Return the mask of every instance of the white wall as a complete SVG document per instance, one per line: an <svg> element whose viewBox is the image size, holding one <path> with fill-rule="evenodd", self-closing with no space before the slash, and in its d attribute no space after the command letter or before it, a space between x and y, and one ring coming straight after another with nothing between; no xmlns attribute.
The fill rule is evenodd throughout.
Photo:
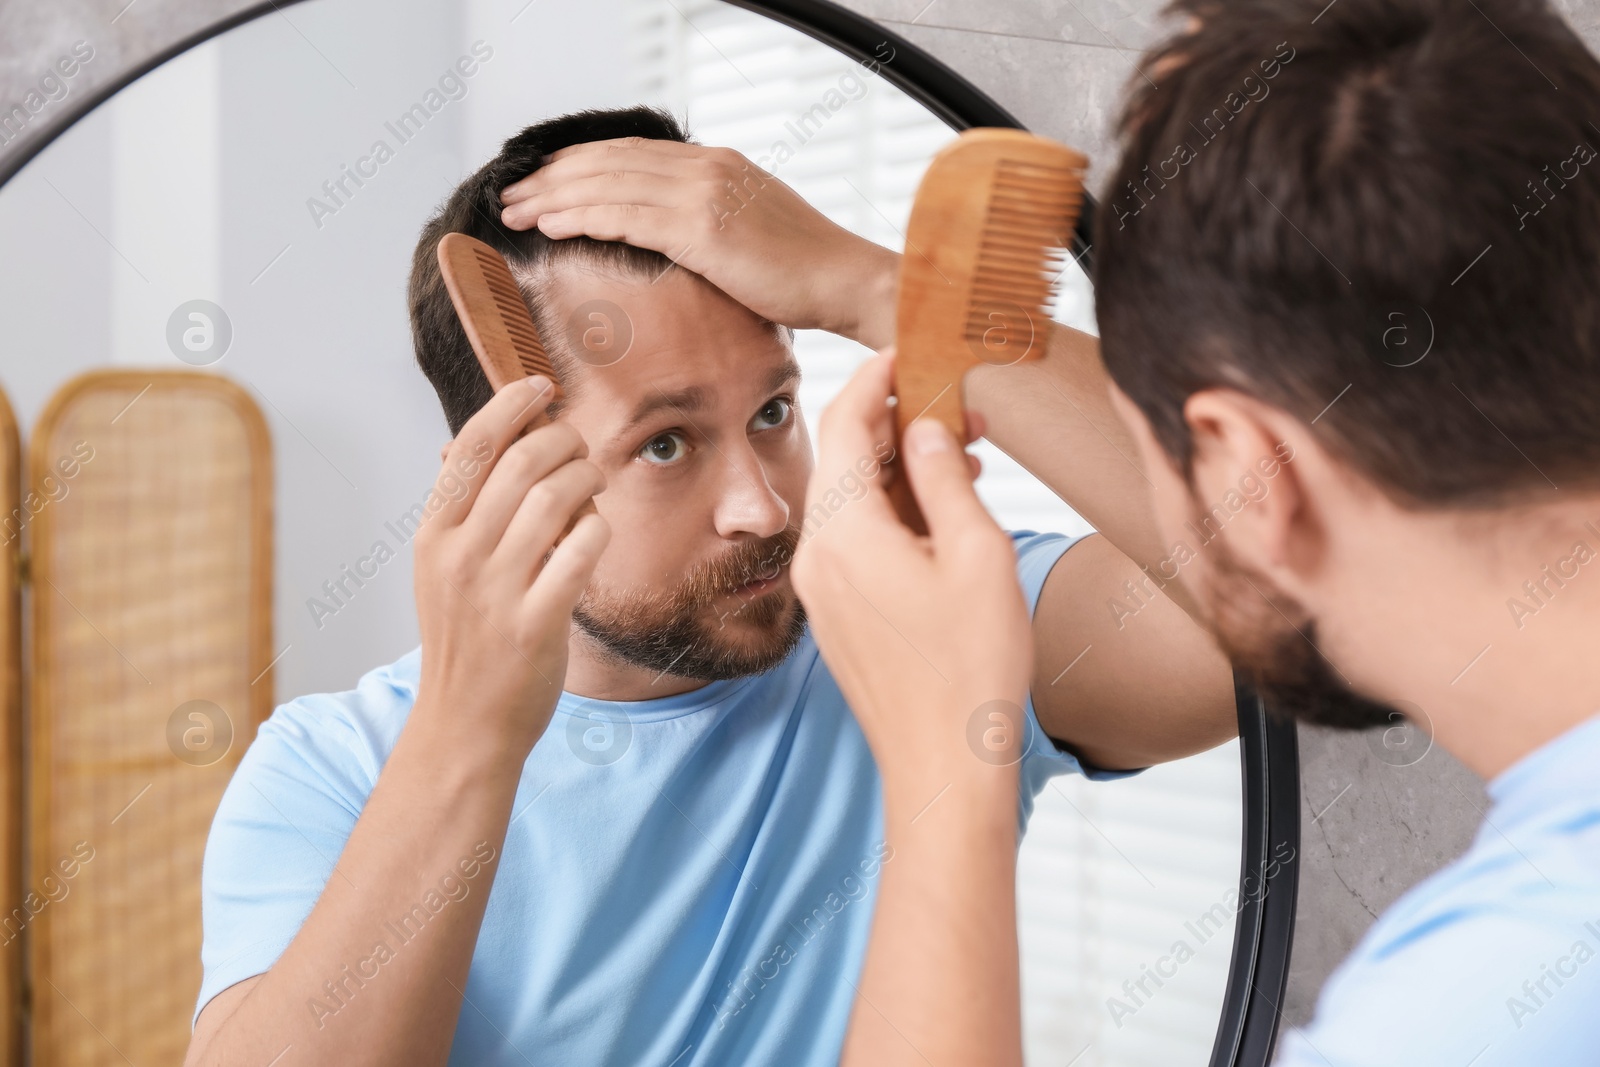
<svg viewBox="0 0 1600 1067"><path fill-rule="evenodd" d="M0 376L27 430L50 394L73 373L108 364L184 368L166 346L166 321L177 305L199 297L219 303L233 324L233 345L210 369L244 383L268 419L277 467L275 633L277 698L351 686L362 671L399 656L417 642L408 552L385 524L423 499L448 432L431 388L414 365L403 293L417 231L440 200L521 125L574 108L626 102L628 82L603 61L608 49L574 49L563 42L604 40L618 32L621 3L533 4L476 1L458 6L418 0L312 0L241 27L150 73L64 134L0 192L0 243L28 254L0 256ZM316 618L306 602L349 566L381 539L403 551L332 615ZM389 126L420 101L477 41L488 59L439 94L443 106L403 142ZM322 188L371 155L378 139L393 151L359 187L348 177L337 200Z"/></svg>

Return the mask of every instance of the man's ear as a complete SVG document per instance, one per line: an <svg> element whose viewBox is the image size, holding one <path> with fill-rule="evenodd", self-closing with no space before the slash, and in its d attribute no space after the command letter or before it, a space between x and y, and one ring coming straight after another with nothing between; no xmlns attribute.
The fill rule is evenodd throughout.
<svg viewBox="0 0 1600 1067"><path fill-rule="evenodd" d="M447 458L449 450L455 439L448 439L442 444L440 452L440 460L442 466Z"/></svg>
<svg viewBox="0 0 1600 1067"><path fill-rule="evenodd" d="M1212 388L1193 393L1184 404L1184 415L1193 440L1191 480L1198 513L1193 519L1207 538L1224 537L1236 558L1262 571L1291 595L1298 594L1321 561L1327 547L1327 500L1320 501L1327 477L1337 477L1335 463L1304 423L1278 408L1231 388Z"/></svg>

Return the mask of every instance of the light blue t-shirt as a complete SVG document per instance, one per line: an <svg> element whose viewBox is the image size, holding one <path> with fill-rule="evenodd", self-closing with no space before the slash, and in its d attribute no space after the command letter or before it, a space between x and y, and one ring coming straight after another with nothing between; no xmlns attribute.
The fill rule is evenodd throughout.
<svg viewBox="0 0 1600 1067"><path fill-rule="evenodd" d="M1311 1027L1286 1034L1275 1067L1570 1067L1600 1063L1600 716L1595 716L1524 757L1489 783L1490 808L1472 846L1463 856L1415 887L1384 913L1323 989Z"/></svg>
<svg viewBox="0 0 1600 1067"><path fill-rule="evenodd" d="M527 759L472 960L449 1062L453 1065L642 1064L668 1065L837 1064L867 941L878 876L885 861L879 779L869 748L808 632L791 655L771 671L645 702L604 702L563 693L549 727ZM354 691L301 697L275 709L243 756L214 817L203 861L203 979L194 1017L218 991L272 967L310 913L411 710L418 682L420 649L366 675ZM1084 769L1042 735L1030 699L1019 795L1019 833L1050 776ZM1076 538L1021 530L1012 534L1030 613L1051 567ZM408 916L391 917L392 954L436 912L473 889L471 856L459 871L425 872L440 889ZM359 977L379 975L385 955L376 951L336 976L352 1006L360 1004ZM342 1003L335 991L306 1009L333 1026Z"/></svg>

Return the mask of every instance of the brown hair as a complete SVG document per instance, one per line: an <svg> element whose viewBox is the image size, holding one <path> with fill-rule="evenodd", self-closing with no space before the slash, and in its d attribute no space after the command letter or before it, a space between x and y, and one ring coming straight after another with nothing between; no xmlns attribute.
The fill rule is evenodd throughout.
<svg viewBox="0 0 1600 1067"><path fill-rule="evenodd" d="M1176 0L1166 10L1199 21L1144 57L1153 82L1135 76L1118 123L1122 152L1101 203L1095 241L1097 313L1108 371L1150 420L1163 448L1187 474L1193 457L1182 405L1198 389L1238 388L1298 417L1337 455L1405 506L1484 506L1567 486L1600 486L1600 165L1600 127L1600 63L1543 0L1475 0L1474 10L1443 0Z"/></svg>
<svg viewBox="0 0 1600 1067"><path fill-rule="evenodd" d="M505 256L528 304L558 375L570 398L573 384L565 370L570 361L561 344L561 331L541 313L540 268L556 257L582 257L597 265L654 277L673 266L669 258L655 251L582 237L551 240L536 229L514 231L501 223L500 191L543 166L543 157L569 145L631 136L691 143L687 132L673 116L659 109L640 106L626 109L581 111L529 126L505 142L498 155L461 183L422 229L414 253L408 287L408 303L416 361L437 391L452 436L488 401L493 392L478 363L445 288L436 257L437 244L446 233L460 232L484 241Z"/></svg>

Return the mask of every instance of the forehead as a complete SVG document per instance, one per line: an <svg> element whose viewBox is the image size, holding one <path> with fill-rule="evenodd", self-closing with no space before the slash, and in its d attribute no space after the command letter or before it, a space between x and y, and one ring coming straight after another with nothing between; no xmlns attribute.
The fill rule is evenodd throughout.
<svg viewBox="0 0 1600 1067"><path fill-rule="evenodd" d="M784 330L751 311L696 274L674 266L657 279L583 265L553 265L544 293L541 323L558 336L545 339L561 363L566 382L574 396L568 411L588 422L621 422L645 401L690 390L701 393L707 410L738 409L764 401L780 376L795 369L792 347Z"/></svg>

